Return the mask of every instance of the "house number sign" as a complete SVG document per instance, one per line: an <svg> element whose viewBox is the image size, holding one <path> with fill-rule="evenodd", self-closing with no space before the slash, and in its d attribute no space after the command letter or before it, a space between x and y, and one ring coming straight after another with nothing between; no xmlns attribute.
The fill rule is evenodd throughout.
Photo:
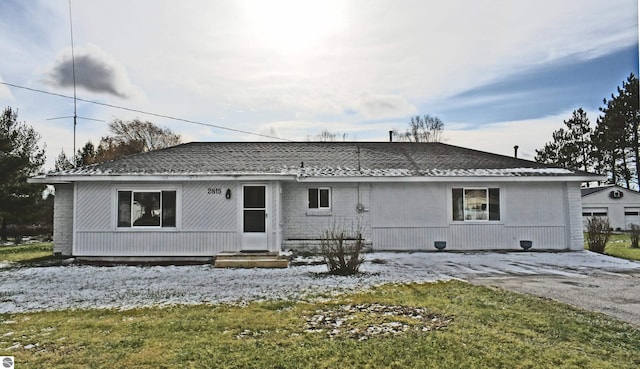
<svg viewBox="0 0 640 369"><path fill-rule="evenodd" d="M222 189L220 188L208 188L207 190L207 194L212 195L221 195L222 193Z"/></svg>

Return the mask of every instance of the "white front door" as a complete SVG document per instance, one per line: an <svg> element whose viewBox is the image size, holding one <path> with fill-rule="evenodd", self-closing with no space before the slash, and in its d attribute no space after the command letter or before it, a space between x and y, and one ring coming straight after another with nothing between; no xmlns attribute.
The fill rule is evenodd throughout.
<svg viewBox="0 0 640 369"><path fill-rule="evenodd" d="M254 251L261 250L265 251L268 250L267 223L267 185L250 184L252 185L243 185L242 214L242 250Z"/></svg>

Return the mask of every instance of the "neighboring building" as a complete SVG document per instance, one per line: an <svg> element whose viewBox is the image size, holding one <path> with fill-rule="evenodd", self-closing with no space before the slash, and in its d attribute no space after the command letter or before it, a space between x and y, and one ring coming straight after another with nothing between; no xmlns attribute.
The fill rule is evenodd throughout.
<svg viewBox="0 0 640 369"><path fill-rule="evenodd" d="M590 187L581 189L584 223L591 217L596 216L608 217L611 227L615 230L630 230L630 224L636 224L640 225L640 193L636 191L627 189L616 185L607 185L609 186Z"/></svg>
<svg viewBox="0 0 640 369"><path fill-rule="evenodd" d="M55 188L54 251L59 254L90 257L210 257L224 251L287 250L317 243L323 231L333 226L360 227L365 238L374 250L434 250L434 241L446 241L446 250L518 250L521 240L531 241L534 249L583 250L583 241L580 194L580 182L604 180L601 176L439 143L311 142L241 142L235 143L205 142L187 144L33 178L32 182L53 184Z"/></svg>

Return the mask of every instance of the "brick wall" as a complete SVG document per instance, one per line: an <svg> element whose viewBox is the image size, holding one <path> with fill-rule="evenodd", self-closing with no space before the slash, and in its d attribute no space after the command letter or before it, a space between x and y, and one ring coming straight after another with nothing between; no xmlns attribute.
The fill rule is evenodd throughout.
<svg viewBox="0 0 640 369"><path fill-rule="evenodd" d="M371 228L369 208L370 204L370 184L300 183L288 183L284 182L282 192L282 228L284 241L295 239L300 240L319 239L324 231L334 226L356 229L359 225L365 239L370 239ZM308 209L308 190L312 187L331 187L331 211ZM357 208L358 202L364 206L364 211L358 213ZM291 241L286 243L291 246Z"/></svg>
<svg viewBox="0 0 640 369"><path fill-rule="evenodd" d="M55 184L55 190L54 213L54 233L53 237L54 243L54 254L67 255L72 255L73 235L73 209L74 189L73 184Z"/></svg>
<svg viewBox="0 0 640 369"><path fill-rule="evenodd" d="M568 248L572 250L584 250L583 220L582 215L582 204L580 186L582 184L575 182L567 182L568 219L569 235L568 244Z"/></svg>

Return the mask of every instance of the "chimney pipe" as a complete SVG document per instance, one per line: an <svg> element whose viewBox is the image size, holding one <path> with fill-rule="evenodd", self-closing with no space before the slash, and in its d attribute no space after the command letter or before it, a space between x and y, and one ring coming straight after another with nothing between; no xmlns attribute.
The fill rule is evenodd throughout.
<svg viewBox="0 0 640 369"><path fill-rule="evenodd" d="M393 142L393 130L390 130L389 133L389 142Z"/></svg>
<svg viewBox="0 0 640 369"><path fill-rule="evenodd" d="M514 157L517 158L518 158L518 151L519 147L520 146L516 145L514 147Z"/></svg>

